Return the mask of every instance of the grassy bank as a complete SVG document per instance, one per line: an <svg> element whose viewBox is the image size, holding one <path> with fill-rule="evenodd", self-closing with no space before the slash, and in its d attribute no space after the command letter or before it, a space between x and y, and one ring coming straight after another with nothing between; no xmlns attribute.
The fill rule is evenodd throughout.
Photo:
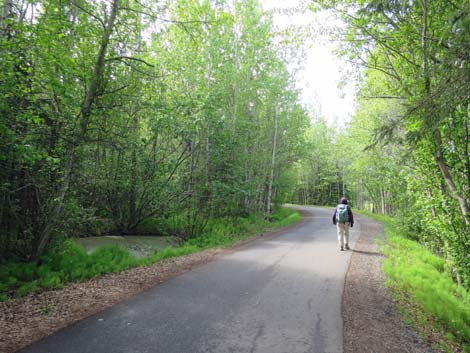
<svg viewBox="0 0 470 353"><path fill-rule="evenodd" d="M42 257L40 266L30 263L11 263L0 265L0 300L5 301L12 297L21 296L51 288L60 288L72 281L81 281L100 276L105 274L122 271L133 267L151 264L169 258L190 254L210 248L231 246L241 240L268 230L283 227L296 222L301 218L299 212L286 208L282 208L275 211L270 222L260 217L233 218L215 219L209 221L203 233L178 247L169 247L155 253L151 256L143 259L139 259L131 255L128 250L118 246L107 246L98 248L89 255L86 250L71 240L67 240L51 248L47 254Z"/></svg>
<svg viewBox="0 0 470 353"><path fill-rule="evenodd" d="M393 289L393 293L406 322L413 325L424 336L437 343L441 349L447 352L470 352L470 293L454 282L443 258L436 256L417 242L408 238L393 219L387 217L367 214L369 216L384 223L387 241L383 248L386 258L383 269L387 277L387 285Z"/></svg>

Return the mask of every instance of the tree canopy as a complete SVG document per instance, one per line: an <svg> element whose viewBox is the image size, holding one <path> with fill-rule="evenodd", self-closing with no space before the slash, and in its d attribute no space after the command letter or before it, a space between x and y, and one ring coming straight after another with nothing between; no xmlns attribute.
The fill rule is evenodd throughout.
<svg viewBox="0 0 470 353"><path fill-rule="evenodd" d="M311 7L314 11L325 10L333 11L345 24L335 34L342 44L339 53L355 64L361 74L357 108L351 124L337 146L348 145L348 153L336 153L341 156L349 154L343 166L347 192L359 207L369 207L374 211L400 216L409 235L415 237L446 259L449 268L458 282L470 287L470 212L470 165L469 148L470 68L468 54L470 50L470 5L468 1L441 2L424 0L416 1L325 1L314 2Z"/></svg>
<svg viewBox="0 0 470 353"><path fill-rule="evenodd" d="M356 113L338 129L331 128L324 117L308 112L301 102L291 67L304 58L296 46L298 33L274 31L273 18L256 0L200 0L21 1L3 0L0 24L0 213L0 262L15 259L39 262L42 254L55 239L104 231L131 235L150 219L156 225L155 232L176 235L184 241L199 236L209 219L257 214L270 219L273 206L287 201L304 204L334 205L342 195L349 197L354 207L397 216L408 233L444 258L456 281L470 287L470 153L470 69L469 65L470 5L466 0L449 1L324 0L311 2L311 11L331 11L342 23L334 33L339 44L338 54L355 64L360 76Z"/></svg>
<svg viewBox="0 0 470 353"><path fill-rule="evenodd" d="M1 237L1 258L38 259L56 235L89 232L104 226L122 234L131 234L145 219L164 219L178 213L185 224L179 235L184 239L196 236L208 218L256 213L270 214L272 203L280 202L282 195L279 186L296 157L308 119L287 70L287 57L280 41L274 39L271 20L256 1L139 1L116 0L104 2L85 1L3 1L0 41L2 67L0 117L2 140L0 153Z"/></svg>

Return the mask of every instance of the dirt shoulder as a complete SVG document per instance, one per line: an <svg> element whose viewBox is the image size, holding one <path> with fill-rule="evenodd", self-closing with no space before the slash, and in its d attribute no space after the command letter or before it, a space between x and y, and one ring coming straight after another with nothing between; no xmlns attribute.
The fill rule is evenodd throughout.
<svg viewBox="0 0 470 353"><path fill-rule="evenodd" d="M385 277L381 269L384 257L379 250L376 239L385 235L381 224L364 217L358 216L358 220L361 225L361 231L360 238L353 251L345 282L342 307L342 312L344 327L344 353L427 353L436 352L428 344L424 342L414 330L403 323L399 312L390 294L384 285Z"/></svg>
<svg viewBox="0 0 470 353"><path fill-rule="evenodd" d="M195 267L214 260L218 257L246 245L262 236L267 237L277 235L302 225L308 213L302 212L303 220L281 229L250 237L227 249L212 249L189 255L162 261L148 266L135 268L123 272L110 274L84 282L71 284L59 289L50 290L37 294L33 294L6 302L0 302L0 353L12 353L37 341L75 322L102 311L153 286L179 275Z"/></svg>

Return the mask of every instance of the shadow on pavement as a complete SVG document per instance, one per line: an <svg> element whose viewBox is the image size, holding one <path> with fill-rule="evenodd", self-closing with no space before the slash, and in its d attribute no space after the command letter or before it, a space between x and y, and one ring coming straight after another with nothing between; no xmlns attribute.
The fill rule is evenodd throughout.
<svg viewBox="0 0 470 353"><path fill-rule="evenodd" d="M369 256L374 256L383 257L385 256L381 253L377 252L372 252L357 250L352 250L353 253L357 253L362 254Z"/></svg>

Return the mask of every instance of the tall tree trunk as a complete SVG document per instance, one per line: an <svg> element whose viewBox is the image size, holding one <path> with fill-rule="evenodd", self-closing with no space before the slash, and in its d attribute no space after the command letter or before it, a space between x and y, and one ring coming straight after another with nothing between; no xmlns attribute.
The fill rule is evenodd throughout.
<svg viewBox="0 0 470 353"><path fill-rule="evenodd" d="M336 182L337 196L337 200L339 200L340 199L342 195L340 195L341 190L340 187L340 179L339 181L340 176L339 169L339 165L337 161L336 163Z"/></svg>
<svg viewBox="0 0 470 353"><path fill-rule="evenodd" d="M244 148L244 185L245 191L247 187L248 187L250 178L249 169L249 147L248 149L249 134L247 130L246 135L246 142ZM244 208L247 212L249 210L250 196L248 193L245 193L243 203Z"/></svg>
<svg viewBox="0 0 470 353"><path fill-rule="evenodd" d="M8 19L12 17L13 13L13 0L4 0L0 21L0 36L2 37L7 35L8 31L8 22L7 24Z"/></svg>
<svg viewBox="0 0 470 353"><path fill-rule="evenodd" d="M65 166L63 180L58 192L54 199L52 208L46 220L42 230L40 232L32 253L32 259L38 262L40 257L50 240L54 226L59 218L62 216L64 200L69 187L70 181L78 159L78 153L77 149L86 136L92 112L92 107L99 92L100 87L102 83L105 64L105 58L111 35L114 30L120 0L114 0L111 6L111 10L101 41L91 80L83 102L81 107L80 116L80 126L79 131L69 148L69 154Z"/></svg>
<svg viewBox="0 0 470 353"><path fill-rule="evenodd" d="M345 196L346 196L345 184L344 179L344 168L343 166L342 173L342 195Z"/></svg>
<svg viewBox="0 0 470 353"><path fill-rule="evenodd" d="M438 126L432 126L435 143L435 159L452 197L458 201L462 215L466 225L470 226L470 215L468 202L464 196L460 193L455 184L446 163L443 151L441 131ZM428 0L422 0L423 16L422 40L423 62L423 73L424 81L425 97L430 100L431 98L431 81L429 65L428 30L429 13L428 6ZM434 125L431 118L432 111L428 105L425 112L426 116L426 121L430 124Z"/></svg>
<svg viewBox="0 0 470 353"><path fill-rule="evenodd" d="M381 204L381 210L383 215L385 215L387 213L386 206L386 201L385 192L383 188L381 186L380 190Z"/></svg>
<svg viewBox="0 0 470 353"><path fill-rule="evenodd" d="M278 128L279 110L278 105L276 105L274 127L274 134L273 138L272 151L271 166L267 197L266 204L266 214L267 214L266 218L269 220L271 216L272 212L271 205L272 189L274 177L275 165L276 152L277 140Z"/></svg>
<svg viewBox="0 0 470 353"><path fill-rule="evenodd" d="M470 134L469 122L470 118L470 103L467 107L467 115L465 121L465 157L466 175L466 179L467 183L466 188L466 194L467 200L470 196L470 156L469 152Z"/></svg>
<svg viewBox="0 0 470 353"><path fill-rule="evenodd" d="M194 206L194 180L195 162L196 156L195 143L196 135L193 131L191 138L189 147L190 151L189 177L187 189L189 211L191 211L187 213L187 219L188 221L189 233L185 235L188 239L193 237L196 227L196 214L197 210Z"/></svg>
<svg viewBox="0 0 470 353"><path fill-rule="evenodd" d="M309 176L303 176L302 180L303 188L303 197L302 204L305 205L308 203L309 190L308 177Z"/></svg>
<svg viewBox="0 0 470 353"><path fill-rule="evenodd" d="M356 191L358 195L358 205L357 205L359 209L364 209L364 198L363 191L360 183L357 187Z"/></svg>
<svg viewBox="0 0 470 353"><path fill-rule="evenodd" d="M470 226L470 212L468 203L464 196L460 193L455 184L448 168L445 162L444 155L443 157L442 140L440 131L437 127L434 131L435 143L435 158L445 182L449 190L451 195L454 199L458 201L460 207L461 213L467 226Z"/></svg>
<svg viewBox="0 0 470 353"><path fill-rule="evenodd" d="M239 89L240 61L239 44L239 40L238 36L235 41L235 46L234 50L235 54L235 78L234 76L235 82L233 88L233 98L232 125L233 123L232 130L232 139L235 139L238 117L238 103Z"/></svg>
<svg viewBox="0 0 470 353"><path fill-rule="evenodd" d="M207 183L209 183L210 167L210 123L211 122L207 121L206 126L206 132L205 151L205 178Z"/></svg>
<svg viewBox="0 0 470 353"><path fill-rule="evenodd" d="M192 133L190 144L189 149L190 147L190 162L189 171L190 173L188 187L188 194L190 198L191 198L193 190L194 177L195 163L195 133Z"/></svg>
<svg viewBox="0 0 470 353"><path fill-rule="evenodd" d="M136 225L136 215L137 185L137 165L138 133L138 113L135 113L133 120L133 146L131 160L131 177L130 184L129 207L129 217L126 232L132 228Z"/></svg>

